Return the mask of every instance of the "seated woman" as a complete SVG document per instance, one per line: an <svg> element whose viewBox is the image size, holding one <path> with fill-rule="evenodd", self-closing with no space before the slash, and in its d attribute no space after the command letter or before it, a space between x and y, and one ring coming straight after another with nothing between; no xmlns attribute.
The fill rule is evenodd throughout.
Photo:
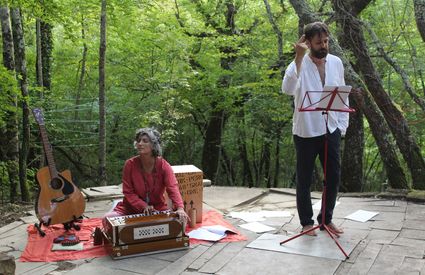
<svg viewBox="0 0 425 275"><path fill-rule="evenodd" d="M188 217L183 208L183 201L181 196L176 178L169 163L161 157L161 142L159 132L152 128L143 128L136 131L134 146L138 151L138 155L131 158L126 161L123 169L122 178L122 185L124 197L123 201L119 202L114 209L104 215L104 222L106 217L110 217L143 213L144 214L149 214L153 211L163 211L168 209L166 200L164 196L164 191L166 190L181 221L186 225Z"/></svg>

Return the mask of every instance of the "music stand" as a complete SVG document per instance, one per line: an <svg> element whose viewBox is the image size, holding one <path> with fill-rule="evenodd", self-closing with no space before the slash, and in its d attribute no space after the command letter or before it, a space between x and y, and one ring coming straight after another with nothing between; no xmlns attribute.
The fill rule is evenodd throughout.
<svg viewBox="0 0 425 275"><path fill-rule="evenodd" d="M345 100L349 95L351 88L350 86L326 86L323 91L307 91L302 101L299 112L322 111L322 115L324 115L326 128L325 138L324 153L323 174L324 174L321 209L322 217L320 224L298 234L279 243L281 245L319 228L324 229L333 240L344 255L348 259L349 257L337 240L334 235L339 236L335 233L331 232L325 222L327 180L327 166L328 144L327 132L328 130L328 111L345 112L355 112L355 110L349 107L345 102ZM321 93L321 99L313 103L311 94L315 93ZM308 101L307 105L305 107L306 101Z"/></svg>

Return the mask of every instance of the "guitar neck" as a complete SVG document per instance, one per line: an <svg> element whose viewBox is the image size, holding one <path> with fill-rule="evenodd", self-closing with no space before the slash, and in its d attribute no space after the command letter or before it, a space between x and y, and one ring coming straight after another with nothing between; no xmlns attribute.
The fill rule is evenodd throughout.
<svg viewBox="0 0 425 275"><path fill-rule="evenodd" d="M50 144L48 140L47 132L45 126L40 124L39 126L41 135L41 139L43 144L44 151L46 155L47 160L51 178L57 178L58 176L58 170L57 172L55 161L54 161L52 149Z"/></svg>

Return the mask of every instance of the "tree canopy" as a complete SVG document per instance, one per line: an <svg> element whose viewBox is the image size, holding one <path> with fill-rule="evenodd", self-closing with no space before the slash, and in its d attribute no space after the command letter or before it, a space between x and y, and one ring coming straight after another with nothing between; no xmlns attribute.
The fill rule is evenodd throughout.
<svg viewBox="0 0 425 275"><path fill-rule="evenodd" d="M106 176L108 184L119 184L124 161L136 153L132 145L136 128L154 126L160 130L164 144L164 156L172 165L193 164L203 170L205 176L213 180L214 184L256 187L292 187L294 183L295 157L292 141L292 98L281 93L281 83L284 70L294 58L293 43L298 40L300 27L309 20L300 11L305 6L312 17L328 23L347 66L346 78L363 93L363 100L355 99L351 102L360 104L359 129L350 133L353 137L364 131L364 138L355 142L347 135L343 150L362 149L356 151L361 165L356 179L360 182L355 191L369 191L380 190L389 177L387 160L377 143L384 142L393 150L409 188L425 189L425 182L417 182L425 170L420 170L423 165L425 150L424 104L425 96L425 46L423 36L424 1L377 0L373 1L347 1L342 8L341 1L294 1L272 0L255 1L235 0L178 0L162 1L106 0L105 103ZM9 18L2 19L3 41L3 66L0 70L0 127L2 134L0 173L2 201L14 198L10 193L16 183L11 180L15 158L10 156L5 133L15 133L19 138L19 154L27 154L27 183L32 191L37 185L33 174L45 163L36 122L30 117L29 151L25 153L21 147L25 103L31 108L42 107L58 170L70 169L78 187L99 185L99 133L102 129L99 110L99 64L101 1L62 0L44 1L22 0L18 1L2 1L1 8L19 9L23 28L28 95L23 94L18 83L23 76L5 67L5 34L3 26ZM384 104L391 104L400 114L396 121L405 120L411 142L419 148L416 168L404 155L404 151ZM382 98L370 84L355 44L353 28L345 29L342 19L360 29L367 54L386 97ZM367 112L369 98L377 111L373 114ZM378 128L372 125L376 116L383 117ZM37 64L42 66L43 86ZM355 163L348 161L343 164L350 169ZM351 185L343 171L342 180ZM11 129L11 117L18 122ZM15 193L25 188L22 184Z"/></svg>

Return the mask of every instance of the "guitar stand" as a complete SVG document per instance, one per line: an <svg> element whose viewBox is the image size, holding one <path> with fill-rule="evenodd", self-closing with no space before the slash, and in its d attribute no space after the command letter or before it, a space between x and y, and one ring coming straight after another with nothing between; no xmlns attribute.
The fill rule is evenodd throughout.
<svg viewBox="0 0 425 275"><path fill-rule="evenodd" d="M66 223L63 223L64 227L65 230L67 231L73 228L74 229L78 231L81 229L79 225L78 225L74 223L78 220L74 220Z"/></svg>
<svg viewBox="0 0 425 275"><path fill-rule="evenodd" d="M39 223L35 223L34 225L38 232L41 237L43 237L47 234L42 230L41 226L44 224L41 222Z"/></svg>
<svg viewBox="0 0 425 275"><path fill-rule="evenodd" d="M77 218L77 217L74 216L72 221L64 223L63 224L65 231L70 231L68 230L74 229L78 232L81 228L78 224L74 224L77 222L81 222L82 221L82 217ZM42 229L43 224L45 227L49 226L51 221L50 220L46 223L44 223L40 221L39 223L35 223L34 225L41 237L44 237L46 234Z"/></svg>

